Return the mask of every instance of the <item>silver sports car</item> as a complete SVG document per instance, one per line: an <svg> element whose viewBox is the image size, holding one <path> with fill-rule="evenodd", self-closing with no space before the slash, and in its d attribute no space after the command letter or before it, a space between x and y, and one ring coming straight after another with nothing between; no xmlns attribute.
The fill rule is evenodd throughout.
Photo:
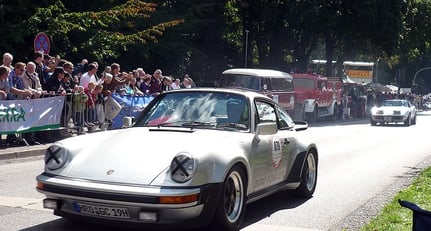
<svg viewBox="0 0 431 231"><path fill-rule="evenodd" d="M373 127L378 123L382 124L389 123L397 123L399 122L404 123L405 126L409 126L412 124L416 124L416 110L415 106L411 104L408 100L400 99L392 99L388 100L384 100L380 106L376 106L371 109L370 122Z"/></svg>
<svg viewBox="0 0 431 231"><path fill-rule="evenodd" d="M238 230L244 217L247 204L281 190L291 190L293 195L309 198L314 193L317 181L318 151L315 144L306 140L306 130L309 126L304 122L295 123L283 109L265 95L241 90L193 88L176 90L161 94L152 101L130 127L68 138L55 143L46 150L44 172L37 176L37 190L46 195L43 206L54 210L54 214L73 219L82 219L93 222L112 222L118 225L133 225L155 227L169 227L208 226L215 227L219 230Z"/></svg>

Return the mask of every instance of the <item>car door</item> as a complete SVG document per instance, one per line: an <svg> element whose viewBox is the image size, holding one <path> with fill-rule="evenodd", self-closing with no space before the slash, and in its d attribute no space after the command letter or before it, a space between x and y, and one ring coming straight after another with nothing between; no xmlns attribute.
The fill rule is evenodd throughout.
<svg viewBox="0 0 431 231"><path fill-rule="evenodd" d="M276 133L268 135L257 135L253 149L254 155L252 156L253 170L253 176L252 180L253 186L252 191L258 191L267 187L269 187L282 181L286 178L287 162L287 158L289 150L289 133L285 130L278 129ZM255 100L256 114L256 124L260 123L271 122L278 123L277 110L282 110L276 108L276 106L270 102L262 100Z"/></svg>

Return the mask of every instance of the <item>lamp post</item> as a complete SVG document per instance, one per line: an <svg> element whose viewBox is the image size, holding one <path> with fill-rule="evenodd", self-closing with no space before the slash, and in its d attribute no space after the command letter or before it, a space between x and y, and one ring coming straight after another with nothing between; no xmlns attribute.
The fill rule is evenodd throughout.
<svg viewBox="0 0 431 231"><path fill-rule="evenodd" d="M378 82L378 76L379 78L378 74L379 68L380 57L377 59L376 66L375 81L377 84Z"/></svg>
<svg viewBox="0 0 431 231"><path fill-rule="evenodd" d="M244 67L247 68L248 58L248 38L249 30L245 30L245 55Z"/></svg>
<svg viewBox="0 0 431 231"><path fill-rule="evenodd" d="M425 67L427 68L423 68L417 71L414 76L412 83L412 85L415 85L416 83L416 78L419 72L422 72L420 71L431 69L431 67Z"/></svg>

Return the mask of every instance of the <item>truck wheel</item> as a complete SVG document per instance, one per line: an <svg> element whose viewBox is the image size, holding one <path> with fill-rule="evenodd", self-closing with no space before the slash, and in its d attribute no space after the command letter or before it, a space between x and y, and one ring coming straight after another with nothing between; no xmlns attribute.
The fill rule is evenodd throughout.
<svg viewBox="0 0 431 231"><path fill-rule="evenodd" d="M308 122L316 122L318 117L318 108L319 107L315 106L313 112L309 113L307 113L308 117Z"/></svg>

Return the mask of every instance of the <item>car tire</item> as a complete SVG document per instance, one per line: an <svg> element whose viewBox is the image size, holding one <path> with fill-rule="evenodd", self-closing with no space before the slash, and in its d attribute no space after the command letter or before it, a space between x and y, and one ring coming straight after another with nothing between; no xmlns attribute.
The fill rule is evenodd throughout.
<svg viewBox="0 0 431 231"><path fill-rule="evenodd" d="M376 126L377 124L376 120L375 122L372 118L370 118L370 122L372 126Z"/></svg>
<svg viewBox="0 0 431 231"><path fill-rule="evenodd" d="M412 121L412 125L416 125L416 119L417 119L416 115L415 115Z"/></svg>
<svg viewBox="0 0 431 231"><path fill-rule="evenodd" d="M232 231L239 230L245 215L247 182L244 170L238 166L234 166L228 173L226 178L223 183L220 197L219 201L213 221L211 225L216 230L223 230Z"/></svg>
<svg viewBox="0 0 431 231"><path fill-rule="evenodd" d="M299 197L306 198L308 198L312 196L315 190L317 182L317 171L318 167L317 158L316 154L312 151L311 151L307 153L301 176L301 182L298 188L294 190L294 194Z"/></svg>
<svg viewBox="0 0 431 231"><path fill-rule="evenodd" d="M405 127L406 126L410 126L411 124L411 119L409 115L404 122Z"/></svg>

